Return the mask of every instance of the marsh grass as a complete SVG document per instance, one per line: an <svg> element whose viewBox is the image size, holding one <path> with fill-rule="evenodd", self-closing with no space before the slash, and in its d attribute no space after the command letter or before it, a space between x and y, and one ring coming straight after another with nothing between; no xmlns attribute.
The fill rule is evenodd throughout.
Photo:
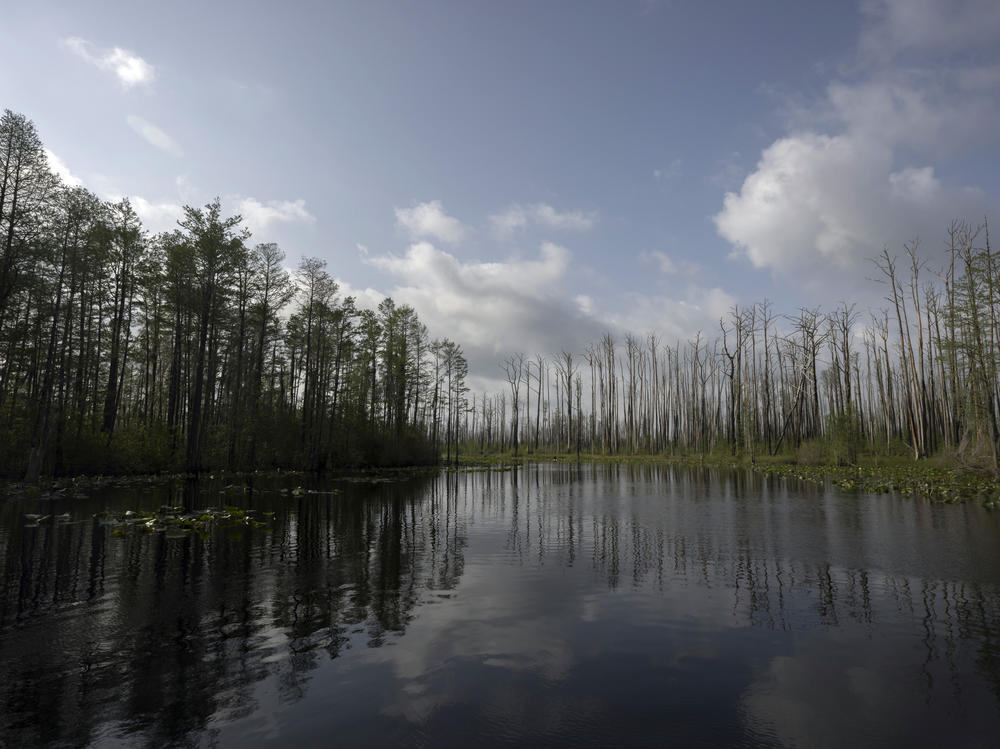
<svg viewBox="0 0 1000 749"><path fill-rule="evenodd" d="M763 474L821 484L829 483L840 490L878 494L897 492L902 495L927 497L941 502L978 501L991 510L1000 507L1000 481L990 473L958 464L950 455L942 454L916 462L909 456L897 454L859 454L851 465L838 462L849 454L843 445L831 452L824 443L817 440L804 443L794 453L772 456L763 451L753 457L722 454L718 451L707 454L646 454L616 455L581 453L578 462L638 465L666 465L748 469ZM577 454L536 452L522 453L516 457L511 453L502 453L464 456L460 461L466 470L508 469L528 463L577 463Z"/></svg>

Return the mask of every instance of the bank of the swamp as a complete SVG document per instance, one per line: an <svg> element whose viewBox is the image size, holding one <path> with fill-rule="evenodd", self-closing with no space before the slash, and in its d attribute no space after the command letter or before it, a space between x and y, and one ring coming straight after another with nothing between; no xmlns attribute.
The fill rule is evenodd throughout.
<svg viewBox="0 0 1000 749"><path fill-rule="evenodd" d="M281 492L293 497L318 492L312 486L334 482L365 483L379 483L389 481L401 481L418 476L436 474L442 470L442 465L415 465L411 466L344 468L336 471L314 472L295 470L229 471L212 471L199 474L175 473L150 473L43 477L37 482L12 481L0 482L0 498L61 499L84 499L94 492L113 488L137 490L166 484L211 487L224 496L244 493L254 486L282 484Z"/></svg>
<svg viewBox="0 0 1000 749"><path fill-rule="evenodd" d="M256 483L283 482L290 497L310 493L309 486L317 481L376 482L403 480L444 470L454 472L505 471L526 463L613 463L633 465L663 465L750 470L760 474L832 485L846 491L854 490L877 494L891 492L928 497L941 502L976 501L991 509L1000 508L1000 480L988 472L969 468L940 457L918 462L898 457L883 458L863 457L854 465L805 464L792 461L785 456L734 457L716 454L618 454L561 452L479 453L471 451L460 456L457 463L422 466L352 469L317 474L303 471L207 472L199 476L180 473L63 477L44 480L37 484L10 482L0 484L0 498L83 498L97 490L107 488L137 488L167 483L181 484L196 480L200 483L216 485L223 495L240 494Z"/></svg>
<svg viewBox="0 0 1000 749"><path fill-rule="evenodd" d="M928 497L941 502L976 501L991 509L1000 508L1000 480L989 472L963 466L941 457L920 461L897 457L863 457L854 465L805 464L792 461L784 456L733 457L714 454L622 454L537 452L478 454L471 452L459 458L459 465L466 470L489 467L496 468L539 462L575 463L582 462L618 463L636 465L668 465L751 470L761 474L789 478L823 484L828 482L840 489L878 494L891 492Z"/></svg>

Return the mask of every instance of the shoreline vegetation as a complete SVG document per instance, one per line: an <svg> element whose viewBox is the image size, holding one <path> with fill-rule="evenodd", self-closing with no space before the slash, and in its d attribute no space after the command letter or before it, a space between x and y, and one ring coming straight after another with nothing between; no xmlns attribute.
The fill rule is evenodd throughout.
<svg viewBox="0 0 1000 749"><path fill-rule="evenodd" d="M290 271L284 251L274 243L253 243L240 215L225 216L219 198L200 208L186 206L175 230L150 235L129 200L103 201L85 188L65 185L53 172L32 121L7 109L0 118L0 477L36 483L46 477L85 474L187 473L285 469L322 471L344 466L432 465L456 443L468 369L461 347L446 338L433 339L412 308L385 298L376 309L360 309L351 296L343 297L324 260L306 257Z"/></svg>
<svg viewBox="0 0 1000 749"><path fill-rule="evenodd" d="M343 297L324 260L306 257L292 271L276 243L253 243L240 215L226 216L218 199L200 208L186 206L174 230L151 235L127 198L111 203L54 175L32 121L7 109L0 118L0 478L42 486L59 476L160 474L204 475L293 470L320 474L335 470L502 462L529 457L731 465L800 478L830 476L843 487L920 491L948 501L972 495L995 505L1000 464L1000 254L991 250L988 224L951 223L943 252L928 255L910 242L900 260L886 249L875 262L887 307L864 314L846 301L829 313L816 308L780 315L769 301L732 307L712 336L701 332L686 341L608 332L582 352L512 353L500 362L500 392L472 392L463 347L445 338L433 338L413 308L386 299L375 309L362 309L352 297Z"/></svg>
<svg viewBox="0 0 1000 749"><path fill-rule="evenodd" d="M616 455L600 454L522 454L518 456L507 454L462 455L459 470L486 467L505 469L532 463L555 463L559 464L598 463L641 466L684 467L713 469L748 470L760 475L788 478L822 484L828 481L840 490L879 494L897 492L902 495L919 495L945 503L976 501L988 509L1000 509L1000 481L989 472L964 468L940 459L933 459L917 463L908 458L880 459L876 457L864 458L854 465L839 465L827 463L798 463L786 456L767 456L757 459L716 454L657 455L649 454Z"/></svg>
<svg viewBox="0 0 1000 749"><path fill-rule="evenodd" d="M916 463L907 457L886 459L867 455L852 466L826 463L798 463L786 456L765 456L753 459L719 454L642 454L620 455L581 453L496 453L478 454L469 451L451 462L428 466L361 467L324 472L290 471L218 472L202 474L140 474L130 475L53 477L41 483L9 482L0 485L0 497L20 497L49 499L86 497L88 491L108 486L131 486L196 480L226 482L222 492L226 496L244 493L253 481L297 476L299 485L283 492L291 498L336 493L302 488L308 477L335 483L339 481L380 483L442 473L506 472L525 465L538 464L604 464L751 471L762 476L793 479L823 485L827 483L841 490L873 494L898 493L903 496L920 496L944 503L977 502L991 510L1000 508L1000 480L988 472L960 467L940 458Z"/></svg>

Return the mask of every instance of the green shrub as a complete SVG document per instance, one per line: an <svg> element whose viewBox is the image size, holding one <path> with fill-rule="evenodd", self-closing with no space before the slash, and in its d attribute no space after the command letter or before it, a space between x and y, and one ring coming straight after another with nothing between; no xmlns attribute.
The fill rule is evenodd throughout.
<svg viewBox="0 0 1000 749"><path fill-rule="evenodd" d="M795 453L795 462L800 465L808 465L813 466L825 464L825 455L822 442L818 440L805 440L797 449Z"/></svg>
<svg viewBox="0 0 1000 749"><path fill-rule="evenodd" d="M859 419L853 409L844 413L834 416L829 420L826 438L827 449L830 461L837 465L853 465L857 463L858 453L863 443L862 431Z"/></svg>

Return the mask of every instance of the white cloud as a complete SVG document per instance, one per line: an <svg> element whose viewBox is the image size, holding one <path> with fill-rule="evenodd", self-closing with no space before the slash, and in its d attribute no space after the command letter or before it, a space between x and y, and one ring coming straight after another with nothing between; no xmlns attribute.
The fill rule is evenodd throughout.
<svg viewBox="0 0 1000 749"><path fill-rule="evenodd" d="M874 139L895 147L909 147L931 156L947 154L976 145L996 136L995 122L1000 110L995 96L1000 90L1000 78L989 75L979 66L973 68L883 71L865 81L853 83L834 82L827 89L827 101L832 113L831 127L841 126L849 134Z"/></svg>
<svg viewBox="0 0 1000 749"><path fill-rule="evenodd" d="M648 295L632 292L626 294L622 308L628 311L606 314L607 327L642 335L651 332L657 333L665 344L692 339L701 330L709 340L714 339L721 317L725 316L737 299L720 287L706 288L690 284L680 296Z"/></svg>
<svg viewBox="0 0 1000 749"><path fill-rule="evenodd" d="M193 189L185 180L177 178L178 196L158 201L153 201L138 195L128 195L130 200L144 227L154 233L177 229L177 222L184 218L184 203L197 205L198 201L193 198ZM235 211L243 217L243 223L255 236L275 222L293 223L291 222L311 223L316 219L305 209L305 201L301 199L293 201L271 201L263 203L254 198L245 198L237 202ZM123 193L109 187L98 191L104 199L114 202L121 200Z"/></svg>
<svg viewBox="0 0 1000 749"><path fill-rule="evenodd" d="M1000 32L1000 5L994 0L869 0L861 5L869 21L861 36L861 50L868 57L883 58L911 51L960 51L986 44L995 44Z"/></svg>
<svg viewBox="0 0 1000 749"><path fill-rule="evenodd" d="M129 126L138 134L149 143L155 147L173 156L179 156L182 152L179 146L172 138L159 128L143 119L133 115L129 115L126 119Z"/></svg>
<svg viewBox="0 0 1000 749"><path fill-rule="evenodd" d="M676 263L666 253L659 251L641 253L640 258L642 260L655 262L659 267L662 274L669 275L676 274L678 271Z"/></svg>
<svg viewBox="0 0 1000 749"><path fill-rule="evenodd" d="M455 243L464 239L467 234L467 228L457 219L446 214L440 199L428 202L419 203L410 208L395 208L396 221L415 239L431 237L449 243Z"/></svg>
<svg viewBox="0 0 1000 749"><path fill-rule="evenodd" d="M583 231L591 229L596 221L596 216L592 213L586 213L579 211L560 212L547 204L541 203L533 206L534 217L539 223L552 228L564 230Z"/></svg>
<svg viewBox="0 0 1000 749"><path fill-rule="evenodd" d="M140 196L129 196L132 206L142 222L144 228L154 233L158 232L171 231L178 228L176 222L184 217L183 205L167 202L153 203Z"/></svg>
<svg viewBox="0 0 1000 749"><path fill-rule="evenodd" d="M73 174L62 160L54 153L50 149L44 149L50 169L54 173L62 180L63 184L69 187L75 187L82 186L82 180Z"/></svg>
<svg viewBox="0 0 1000 749"><path fill-rule="evenodd" d="M897 245L912 237L938 238L952 218L982 214L986 209L986 198L979 191L944 186L934 175L933 167L911 167L893 171L893 152L887 145L860 136L803 134L780 139L765 150L755 171L748 176L739 192L726 194L722 211L714 218L720 234L735 245L735 255L745 256L756 268L771 268L790 276L803 271L821 285L828 280L817 274L822 268L850 270L877 256L885 244Z"/></svg>
<svg viewBox="0 0 1000 749"><path fill-rule="evenodd" d="M824 97L809 107L798 107L789 133L765 148L755 168L739 186L726 193L721 211L713 217L719 234L734 245L734 255L747 258L754 266L809 280L816 287L831 282L824 272L855 270L887 245L893 249L915 237L923 237L926 247L937 247L951 219L976 219L1000 206L997 200L977 189L943 180L937 167L955 154L1000 143L995 125L1000 113L1000 68L993 59L1000 47L975 48L1000 32L995 8L988 11L982 3L964 2L952 19L952 3L943 0L881 1L866 5L870 26L862 33L861 75L831 82ZM940 64L934 55L959 43L965 52L978 53L972 63L955 56L951 64ZM888 51L876 62L865 52L877 37ZM975 27L980 11L989 35ZM905 54L905 63L893 60L896 54Z"/></svg>
<svg viewBox="0 0 1000 749"><path fill-rule="evenodd" d="M574 301L581 312L585 315L593 315L595 311L595 306L594 301L590 296L581 294L574 297Z"/></svg>
<svg viewBox="0 0 1000 749"><path fill-rule="evenodd" d="M516 351L551 353L565 348L579 352L604 331L604 323L592 316L580 298L573 300L563 287L572 255L567 248L548 242L542 243L534 258L513 257L493 262L465 262L425 241L412 244L403 255L376 255L361 253L365 262L390 274L397 284L387 292L398 303L411 304L435 336L448 336L463 346L473 372L481 376L496 376L496 363L501 354Z"/></svg>
<svg viewBox="0 0 1000 749"><path fill-rule="evenodd" d="M643 251L638 255L640 262L655 264L663 275L672 276L676 275L693 276L697 275L700 270L700 265L684 260L676 260L666 253L662 251Z"/></svg>
<svg viewBox="0 0 1000 749"><path fill-rule="evenodd" d="M928 204L940 196L942 189L941 183L934 175L934 170L931 166L921 168L909 168L889 174L890 196L894 199L903 201L913 204Z"/></svg>
<svg viewBox="0 0 1000 749"><path fill-rule="evenodd" d="M501 213L491 216L490 221L497 234L507 236L517 230L526 228L530 222L558 230L586 231L592 228L596 222L596 214L591 212L575 211L560 212L546 202L527 205L514 204Z"/></svg>
<svg viewBox="0 0 1000 749"><path fill-rule="evenodd" d="M550 285L562 277L568 265L570 254L568 250L550 242L542 243L539 260L524 260L516 258L501 262L461 263L455 256L437 249L430 242L419 242L412 245L404 256L369 257L368 262L375 266L418 283L442 283L452 290L465 289L475 296L501 292L527 298L539 299L547 296Z"/></svg>
<svg viewBox="0 0 1000 749"><path fill-rule="evenodd" d="M71 37L62 41L64 45L82 59L102 70L114 72L123 87L128 88L141 84L148 84L155 78L155 68L139 56L123 48L100 49L88 41L78 37Z"/></svg>
<svg viewBox="0 0 1000 749"><path fill-rule="evenodd" d="M810 264L817 254L834 265L845 266L853 264L855 251L869 251L880 242L877 228L862 218L867 212L866 201L886 192L879 178L888 176L891 156L886 149L869 142L858 142L845 138L806 134L778 140L764 152L756 170L746 178L739 193L726 193L722 212L714 218L720 234L729 241L758 268L771 267L785 271L797 270L799 265Z"/></svg>
<svg viewBox="0 0 1000 749"><path fill-rule="evenodd" d="M386 297L383 293L371 287L359 288L353 286L348 282L337 277L335 280L338 286L338 293L341 298L352 297L355 299L356 306L361 309L376 310L381 303Z"/></svg>
<svg viewBox="0 0 1000 749"><path fill-rule="evenodd" d="M501 235L505 236L510 234L517 230L526 228L528 224L528 215L526 211L522 206L512 206L502 213L491 216L490 220L496 232Z"/></svg>
<svg viewBox="0 0 1000 749"><path fill-rule="evenodd" d="M305 199L299 199L292 201L270 201L263 203L252 197L243 199L238 203L238 211L244 220L244 224L255 234L264 230L274 223L315 223L315 217L305 208Z"/></svg>
<svg viewBox="0 0 1000 749"><path fill-rule="evenodd" d="M389 274L396 284L386 292L397 302L411 305L435 336L447 336L462 345L470 364L470 371L481 385L498 376L497 363L505 354L516 351L549 355L566 349L580 355L608 330L619 338L627 329L640 334L655 331L666 340L687 339L700 330L715 330L719 319L736 300L719 288L702 288L688 283L677 298L629 293L615 300L628 313L606 312L598 300L568 288L572 254L567 248L550 242L541 243L534 257L515 256L488 262L466 262L424 240L410 245L404 254L377 255L362 246L358 249L364 262ZM344 289L344 293L356 293L370 307L382 299L380 293L368 288L361 293Z"/></svg>

